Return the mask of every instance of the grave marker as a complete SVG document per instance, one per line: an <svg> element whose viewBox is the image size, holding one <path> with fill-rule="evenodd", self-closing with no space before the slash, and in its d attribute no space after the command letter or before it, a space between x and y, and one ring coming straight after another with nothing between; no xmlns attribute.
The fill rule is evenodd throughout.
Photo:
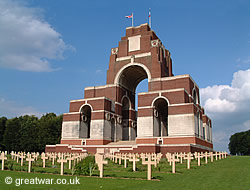
<svg viewBox="0 0 250 190"><path fill-rule="evenodd" d="M194 159L192 154L190 153L188 153L184 159L187 160L187 169L190 169L190 164L192 159Z"/></svg>
<svg viewBox="0 0 250 190"><path fill-rule="evenodd" d="M4 170L4 160L7 160L7 156L6 158L4 152L2 152L1 155L0 159L2 160L2 170Z"/></svg>
<svg viewBox="0 0 250 190"><path fill-rule="evenodd" d="M67 163L67 160L63 159L63 156L62 158L57 160L58 163L61 163L61 173L59 174L63 175L64 171L64 163Z"/></svg>
<svg viewBox="0 0 250 190"><path fill-rule="evenodd" d="M154 160L151 160L151 155L148 155L148 160L147 161L143 161L142 163L143 165L147 165L148 166L147 173L147 179L150 180L151 180L152 171L152 167L150 166L155 165L156 167L156 160L152 161Z"/></svg>
<svg viewBox="0 0 250 190"><path fill-rule="evenodd" d="M134 154L132 159L130 159L128 160L133 162L133 171L136 171L136 162L141 160L135 157L137 156Z"/></svg>
<svg viewBox="0 0 250 190"><path fill-rule="evenodd" d="M47 159L49 158L47 157L46 157L45 153L42 153L41 158L43 161L43 168L45 168L46 160Z"/></svg>
<svg viewBox="0 0 250 190"><path fill-rule="evenodd" d="M100 178L103 178L103 165L108 163L109 162L103 159L103 155L97 154L96 153L95 158L96 162L98 166L100 173Z"/></svg>
<svg viewBox="0 0 250 190"><path fill-rule="evenodd" d="M176 170L175 163L175 162L179 162L180 160L177 158L176 157L174 153L170 159L170 162L172 162L172 173L176 173L175 168Z"/></svg>
<svg viewBox="0 0 250 190"><path fill-rule="evenodd" d="M32 172L31 171L32 160L33 162L34 160L34 158L31 158L31 155L29 154L27 159L26 157L26 161L28 161L29 162L28 167L28 173Z"/></svg>

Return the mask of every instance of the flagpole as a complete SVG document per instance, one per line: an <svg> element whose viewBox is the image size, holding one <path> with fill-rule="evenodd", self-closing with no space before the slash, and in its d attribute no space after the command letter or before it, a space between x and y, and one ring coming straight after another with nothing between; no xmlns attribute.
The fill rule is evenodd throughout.
<svg viewBox="0 0 250 190"><path fill-rule="evenodd" d="M151 8L149 8L149 25L151 29Z"/></svg>
<svg viewBox="0 0 250 190"><path fill-rule="evenodd" d="M132 28L133 26L133 18L134 16L132 11L132 13Z"/></svg>

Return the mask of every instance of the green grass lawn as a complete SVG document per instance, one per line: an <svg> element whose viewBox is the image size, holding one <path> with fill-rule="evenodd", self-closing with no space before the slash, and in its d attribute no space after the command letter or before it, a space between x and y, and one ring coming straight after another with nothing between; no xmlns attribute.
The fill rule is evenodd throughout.
<svg viewBox="0 0 250 190"><path fill-rule="evenodd" d="M60 168L58 164L55 169L48 163L48 168L45 169L41 168L42 164L41 162L37 162L33 167L33 173L10 171L0 171L0 189L15 189L20 184L17 189L99 189L160 189L191 189L189 190L198 189L233 189L237 190L244 189L250 189L250 157L227 157L226 159L215 161L212 163L204 164L204 160L199 168L197 165L197 161L192 161L190 170L186 170L186 163L176 165L176 174L171 174L171 165L170 167L164 158L158 168L153 168L152 176L154 180L150 181L145 180L147 175L146 166L138 165L139 172L132 172L132 163L129 163L128 168L123 168L123 165L120 165L109 162L109 164L104 166L104 178L102 179L98 178L98 172L96 171L93 177L76 176L72 176L70 170L64 170L68 175L62 176L52 173L60 173ZM32 178L36 178L40 180L49 179L53 179L52 184L45 184L43 185L33 184L25 185L25 180ZM67 183L78 182L74 180L78 177L80 184L55 184L57 179L67 180ZM5 177L11 177L13 181L11 185L5 184ZM38 173L36 172L49 172L52 174ZM18 167L16 164L12 167ZM21 179L23 180L21 185Z"/></svg>

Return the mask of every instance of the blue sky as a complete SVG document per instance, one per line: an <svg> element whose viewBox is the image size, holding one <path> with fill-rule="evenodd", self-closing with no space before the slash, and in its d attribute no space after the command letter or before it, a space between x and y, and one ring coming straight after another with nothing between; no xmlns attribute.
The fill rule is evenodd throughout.
<svg viewBox="0 0 250 190"><path fill-rule="evenodd" d="M158 0L146 1L117 1L47 0L0 0L0 79L1 83L0 94L0 117L5 115L9 118L26 114L34 114L39 116L50 111L59 114L68 112L69 100L83 98L84 87L102 85L106 84L106 71L108 67L110 52L111 48L117 47L121 37L125 35L125 28L131 25L131 20L124 17L134 12L134 26L148 22L148 8L152 9L152 28L172 55L174 75L190 74L200 87L202 104L213 121L213 131L215 150L226 150L230 135L236 132L250 129L250 108L248 108L250 101L250 2L246 0L222 0L200 1L196 0L162 1ZM146 81L138 86L139 91L145 91Z"/></svg>

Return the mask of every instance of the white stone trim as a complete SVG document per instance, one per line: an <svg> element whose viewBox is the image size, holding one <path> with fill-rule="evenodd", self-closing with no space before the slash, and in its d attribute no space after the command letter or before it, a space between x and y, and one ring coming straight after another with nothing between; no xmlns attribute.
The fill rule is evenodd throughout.
<svg viewBox="0 0 250 190"><path fill-rule="evenodd" d="M146 52L148 53L143 53L135 55L134 54L134 58L139 58L144 57L151 56L151 52ZM131 59L131 56L124 56L126 57L122 57L116 58L116 61L120 61L129 60Z"/></svg>
<svg viewBox="0 0 250 190"><path fill-rule="evenodd" d="M130 63L128 64L127 64L120 69L117 73L115 77L114 84L119 85L119 82L120 76L125 69L131 66L137 66L142 67L147 74L148 81L152 80L151 79L151 74L149 69L144 65L140 63Z"/></svg>
<svg viewBox="0 0 250 190"><path fill-rule="evenodd" d="M70 102L75 102L84 101L86 99L80 99L76 100L70 100Z"/></svg>
<svg viewBox="0 0 250 190"><path fill-rule="evenodd" d="M154 107L150 106L141 106L143 107L138 107L138 111L140 109L149 109Z"/></svg>
<svg viewBox="0 0 250 190"><path fill-rule="evenodd" d="M161 146L166 147L179 146L190 146L192 144L158 144Z"/></svg>
<svg viewBox="0 0 250 190"><path fill-rule="evenodd" d="M184 91L188 92L183 88L178 88L177 89L163 90L153 91L147 92L143 92L137 94L139 95L154 94L168 92Z"/></svg>
<svg viewBox="0 0 250 190"><path fill-rule="evenodd" d="M56 147L56 145L46 145L46 147Z"/></svg>
<svg viewBox="0 0 250 190"><path fill-rule="evenodd" d="M168 99L166 97L159 95L158 97L154 98L154 99L151 104L152 107L154 107L154 103L156 100L161 98L167 101L168 105L170 105L170 103Z"/></svg>
<svg viewBox="0 0 250 190"><path fill-rule="evenodd" d="M141 26L148 25L148 23L145 23L138 26L134 27L133 26L129 27L126 27L126 31L127 29L136 28L140 28Z"/></svg>
<svg viewBox="0 0 250 190"><path fill-rule="evenodd" d="M118 85L114 84L106 84L108 85L96 86L90 87L86 87L83 89L87 90L100 89L112 87L118 87Z"/></svg>
<svg viewBox="0 0 250 190"><path fill-rule="evenodd" d="M91 112L93 112L93 107L89 104L87 102L81 106L79 110L80 113L81 111L81 109L85 106L89 106L91 108Z"/></svg>
<svg viewBox="0 0 250 190"><path fill-rule="evenodd" d="M196 87L199 89L198 85L196 83L189 74L186 74L182 75L172 76L168 77L156 78L151 79L149 82L162 81L172 80L176 79L185 78L190 78Z"/></svg>
<svg viewBox="0 0 250 190"><path fill-rule="evenodd" d="M194 116L194 114L176 114L174 115L170 115L168 116L174 117L187 116Z"/></svg>
<svg viewBox="0 0 250 190"><path fill-rule="evenodd" d="M132 106L130 98L127 96L127 94L123 96L121 100L122 103L123 101L124 100L122 99L127 98L129 102L129 111L132 107L130 106ZM123 107L123 104L122 105Z"/></svg>
<svg viewBox="0 0 250 190"><path fill-rule="evenodd" d="M102 97L89 98L83 99L87 101L92 100L105 99L111 101L112 101L112 100L104 96Z"/></svg>
<svg viewBox="0 0 250 190"><path fill-rule="evenodd" d="M193 105L193 103L183 103L179 104L172 104L168 106L180 106L189 105Z"/></svg>
<svg viewBox="0 0 250 190"><path fill-rule="evenodd" d="M67 113L64 113L64 115L77 114L79 114L79 112L71 112Z"/></svg>
<svg viewBox="0 0 250 190"><path fill-rule="evenodd" d="M116 102L114 103L119 105L122 106L122 104L118 102Z"/></svg>

